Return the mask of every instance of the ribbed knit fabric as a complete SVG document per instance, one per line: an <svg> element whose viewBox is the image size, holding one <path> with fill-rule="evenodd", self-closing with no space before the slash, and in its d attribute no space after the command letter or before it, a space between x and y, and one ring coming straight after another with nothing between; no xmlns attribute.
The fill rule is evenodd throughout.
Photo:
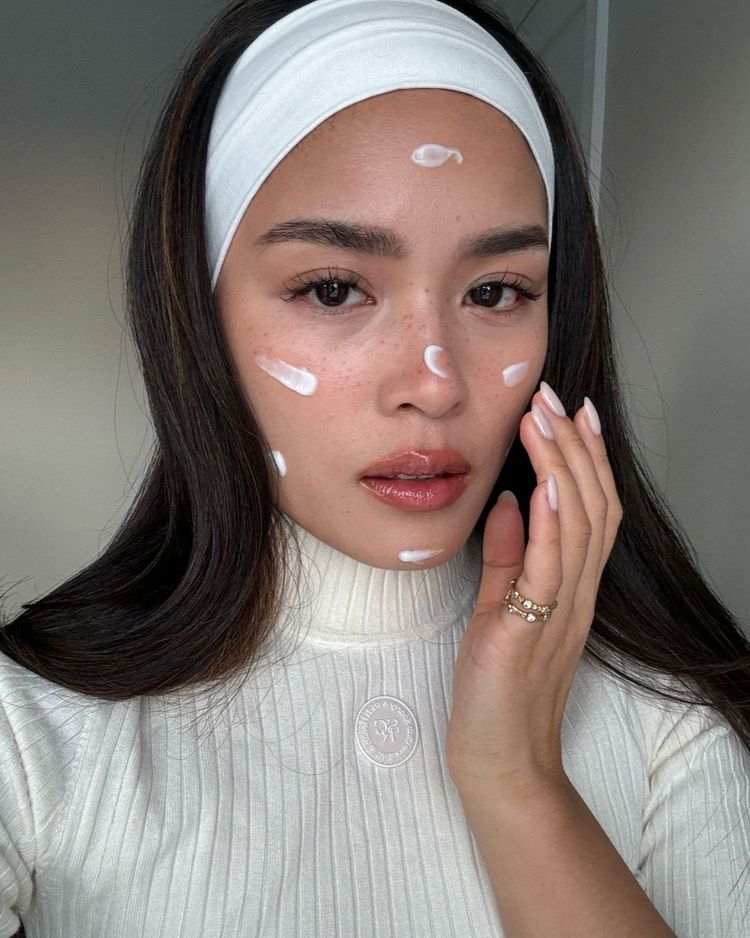
<svg viewBox="0 0 750 938"><path fill-rule="evenodd" d="M288 645L284 659L253 671L235 694L212 704L197 693L116 703L102 702L62 689L0 655L0 938L14 935L22 918L28 938L333 938L489 938L503 935L485 869L445 766L444 749L455 657L478 590L482 549L475 538L450 562L428 570L392 571L363 565L299 529L304 548L300 594L290 587L276 634ZM619 852L678 938L748 938L750 928L750 759L734 733L713 710L659 701L617 680L584 657L571 688L563 726L564 768Z"/></svg>

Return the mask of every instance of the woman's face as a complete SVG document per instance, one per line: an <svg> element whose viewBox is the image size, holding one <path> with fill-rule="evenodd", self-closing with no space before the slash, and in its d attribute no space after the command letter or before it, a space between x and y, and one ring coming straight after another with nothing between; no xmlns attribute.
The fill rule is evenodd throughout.
<svg viewBox="0 0 750 938"><path fill-rule="evenodd" d="M413 569L443 564L465 544L492 489L541 374L547 344L547 206L542 178L522 135L502 113L469 95L440 89L408 89L372 97L333 115L300 142L276 167L251 202L231 244L215 289L221 324L247 398L270 444L269 465L279 478L279 507L317 538L361 561L382 568ZM382 476L444 473L469 470L438 481L383 480ZM528 246L508 244L502 230L534 228ZM368 469L391 454L428 454L406 463ZM447 449L461 455L467 465L429 461L429 454ZM466 245L483 236L472 252Z"/></svg>

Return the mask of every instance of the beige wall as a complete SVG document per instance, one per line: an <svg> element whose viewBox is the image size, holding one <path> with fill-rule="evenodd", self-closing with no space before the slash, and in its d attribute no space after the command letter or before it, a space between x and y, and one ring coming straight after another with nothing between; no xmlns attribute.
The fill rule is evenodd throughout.
<svg viewBox="0 0 750 938"><path fill-rule="evenodd" d="M122 329L121 288L121 248L124 214L145 140L184 51L203 27L224 4L218 0L180 0L180 4L113 0L56 4L27 0L15 4L0 33L0 56L4 72L0 90L0 400L0 583L3 589L22 579L8 601L8 612L53 587L91 560L110 538L130 502L152 440L141 380L132 348Z"/></svg>
<svg viewBox="0 0 750 938"><path fill-rule="evenodd" d="M652 471L694 547L707 578L750 633L750 418L750 294L747 275L750 267L750 4L742 0L711 4L698 0L610 0L601 222L611 257L614 311L633 423Z"/></svg>

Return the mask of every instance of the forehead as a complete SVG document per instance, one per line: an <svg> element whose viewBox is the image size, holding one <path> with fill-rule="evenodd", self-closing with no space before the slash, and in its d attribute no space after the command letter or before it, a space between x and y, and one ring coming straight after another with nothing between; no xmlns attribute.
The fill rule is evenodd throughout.
<svg viewBox="0 0 750 938"><path fill-rule="evenodd" d="M541 174L523 134L509 118L493 106L464 93L443 89L400 89L360 101L332 115L303 138L276 166L251 202L251 211L260 211L280 202L320 200L336 202L393 202L394 197L412 205L423 197L435 199L435 189L444 189L453 201L478 200L526 209L539 215L542 225L546 220L546 196ZM411 162L412 151L428 142L459 150L464 162L448 159L442 166L426 168Z"/></svg>
<svg viewBox="0 0 750 938"><path fill-rule="evenodd" d="M417 140L421 143L435 141L447 146L461 145L472 150L475 157L492 154L503 157L507 161L528 159L535 165L531 152L522 133L508 117L490 104L464 93L445 89L400 89L368 98L333 114L305 136L289 154L290 162L315 159L362 160L368 151L373 156L387 156Z"/></svg>

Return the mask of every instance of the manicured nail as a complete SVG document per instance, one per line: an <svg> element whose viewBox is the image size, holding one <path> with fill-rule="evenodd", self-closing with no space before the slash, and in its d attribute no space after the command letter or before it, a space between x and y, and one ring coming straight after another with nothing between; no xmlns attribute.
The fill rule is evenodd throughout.
<svg viewBox="0 0 750 938"><path fill-rule="evenodd" d="M549 385L543 380L540 385L540 391L544 400L553 412L562 417L566 415L565 409L559 398Z"/></svg>
<svg viewBox="0 0 750 938"><path fill-rule="evenodd" d="M548 503L553 510L558 510L558 490L556 478L553 472L549 474L546 484L546 491Z"/></svg>
<svg viewBox="0 0 750 938"><path fill-rule="evenodd" d="M589 425L593 433L601 435L601 425L599 417L595 407L588 397L584 397L584 407Z"/></svg>
<svg viewBox="0 0 750 938"><path fill-rule="evenodd" d="M554 439L554 434L548 420L540 407L535 402L531 409L532 416L543 436L549 439Z"/></svg>
<svg viewBox="0 0 750 938"><path fill-rule="evenodd" d="M508 499L512 500L518 506L518 501L516 497L512 491L508 490L504 490L499 496L498 501L499 502L503 500Z"/></svg>

